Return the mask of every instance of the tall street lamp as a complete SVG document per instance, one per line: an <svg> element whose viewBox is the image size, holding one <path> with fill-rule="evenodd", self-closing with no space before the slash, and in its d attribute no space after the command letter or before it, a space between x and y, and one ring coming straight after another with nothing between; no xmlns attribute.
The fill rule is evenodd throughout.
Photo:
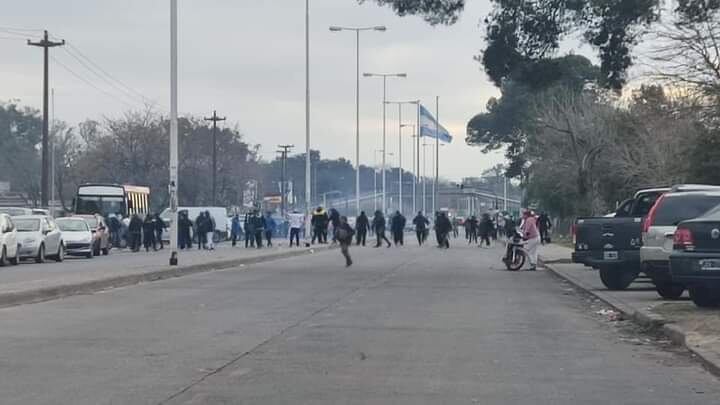
<svg viewBox="0 0 720 405"><path fill-rule="evenodd" d="M399 155L399 159L398 163L399 169L399 205L399 211L402 212L403 210L402 202L403 202L403 187L402 158L402 130L403 126L402 121L402 105L405 104L419 105L420 101L417 100L413 101L388 101L384 104L398 104L399 116L398 120L399 122L399 147L398 151Z"/></svg>
<svg viewBox="0 0 720 405"><path fill-rule="evenodd" d="M381 73L364 73L363 77L379 77L383 79L383 115L382 148L383 152L382 167L382 186L383 192L382 203L383 213L387 213L386 186L386 121L386 117L387 87L386 83L388 77L407 78L407 73L393 73L389 74Z"/></svg>
<svg viewBox="0 0 720 405"><path fill-rule="evenodd" d="M401 124L401 128L409 127L412 129L411 134L411 139L413 147L413 154L412 167L413 179L412 190L413 194L412 203L412 212L415 213L417 208L416 203L416 179L418 175L416 156L416 147L415 138L417 137L416 132L417 125L413 124Z"/></svg>
<svg viewBox="0 0 720 405"><path fill-rule="evenodd" d="M354 31L356 34L356 202L357 214L359 215L361 210L360 203L360 140L359 119L360 89L359 82L360 78L359 61L360 31L378 31L382 32L386 31L386 26L362 27L350 27L332 26L329 28L331 32L350 31Z"/></svg>

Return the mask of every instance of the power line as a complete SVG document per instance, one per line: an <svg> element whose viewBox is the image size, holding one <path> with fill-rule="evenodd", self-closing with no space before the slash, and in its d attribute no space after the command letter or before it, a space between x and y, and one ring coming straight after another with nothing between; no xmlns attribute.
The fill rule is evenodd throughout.
<svg viewBox="0 0 720 405"><path fill-rule="evenodd" d="M56 58L51 55L51 59L61 67L76 78L91 87L109 97L125 105L130 108L136 108L136 106L130 104L118 97L95 85L86 79L75 72Z"/></svg>

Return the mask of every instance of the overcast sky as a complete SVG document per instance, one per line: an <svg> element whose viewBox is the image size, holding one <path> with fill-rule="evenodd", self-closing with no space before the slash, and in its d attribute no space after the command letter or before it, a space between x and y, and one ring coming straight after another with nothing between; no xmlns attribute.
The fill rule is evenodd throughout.
<svg viewBox="0 0 720 405"><path fill-rule="evenodd" d="M420 99L434 113L435 96L440 96L440 121L456 137L452 144L441 149L441 176L456 179L477 174L502 160L501 154L485 155L464 143L466 121L483 109L489 97L499 94L473 59L483 44L479 22L489 9L488 1L470 1L460 21L452 27L432 27L417 17L398 18L390 9L379 7L370 0L361 6L354 0L311 0L311 66L312 148L321 150L324 157L354 157L355 107L355 40L353 32L329 33L328 25L387 25L388 32L366 32L361 35L361 70L372 72L407 72L408 79L388 79L388 99ZM304 149L304 0L181 0L179 6L179 107L181 114L208 115L215 109L239 127L249 142L261 144L264 158L272 158L277 144L295 144L297 153ZM83 55L135 91L159 103L165 110L169 104L169 0L73 1L36 0L4 4L0 29L48 29L53 37L65 39L75 47L52 48L51 85L55 88L56 118L75 124L85 119L119 115L126 109L143 107L139 95L109 85L91 73L67 51ZM42 49L28 46L12 33L0 32L0 72L0 100L19 99L22 104L41 107ZM373 165L374 151L381 146L382 80L363 77L361 81L361 163ZM398 150L397 106L388 108L388 151L394 153ZM404 167L411 168L409 136L404 143ZM414 109L407 105L403 111L408 123L414 123ZM28 32L28 38L38 39L40 32ZM57 63L61 63L85 81L70 73ZM397 165L397 154L390 158Z"/></svg>

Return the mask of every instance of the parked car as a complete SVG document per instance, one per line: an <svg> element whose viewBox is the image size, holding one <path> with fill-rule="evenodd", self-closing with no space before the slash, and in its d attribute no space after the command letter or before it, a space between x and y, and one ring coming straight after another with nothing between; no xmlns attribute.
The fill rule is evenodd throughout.
<svg viewBox="0 0 720 405"><path fill-rule="evenodd" d="M653 282L659 295L664 298L671 299L678 299L685 290L685 285L671 280L669 268L669 258L673 250L673 239L677 225L683 221L698 217L720 204L720 191L701 191L685 192L679 191L663 194L656 202L646 217L643 224L642 245L640 252L641 264L643 271Z"/></svg>
<svg viewBox="0 0 720 405"><path fill-rule="evenodd" d="M61 232L58 228L53 219L47 216L39 215L13 217L13 221L17 230L17 237L19 244L19 255L20 259L27 258L34 258L37 263L41 263L45 262L46 258L52 258L59 262L64 261L65 250Z"/></svg>
<svg viewBox="0 0 720 405"><path fill-rule="evenodd" d="M7 262L16 265L18 264L19 256L18 249L17 232L14 224L10 216L5 213L0 213L0 266L5 266Z"/></svg>
<svg viewBox="0 0 720 405"><path fill-rule="evenodd" d="M572 254L573 262L582 264L599 270L601 281L610 290L621 290L626 288L633 282L640 272L640 265L639 252L641 241L641 231L642 221L658 198L671 188L651 188L637 191L633 198L622 203L613 217L583 217L577 218L573 228L575 250Z"/></svg>
<svg viewBox="0 0 720 405"><path fill-rule="evenodd" d="M583 217L577 218L573 228L575 250L572 255L573 262L598 269L601 281L609 290L622 290L628 287L642 271L640 256L640 250L642 243L642 229L644 220L659 197L667 192L684 192L715 189L720 190L719 186L687 184L664 187L644 189L637 191L633 198L622 203L617 210L614 217Z"/></svg>
<svg viewBox="0 0 720 405"><path fill-rule="evenodd" d="M681 222L674 233L673 252L670 256L670 271L672 281L687 286L692 300L698 307L720 307L720 208L715 208L701 217Z"/></svg>
<svg viewBox="0 0 720 405"><path fill-rule="evenodd" d="M85 218L71 217L66 218L60 218L55 221L61 232L63 240L65 244L66 254L76 256L84 256L91 259L94 255L93 243L94 239L92 232Z"/></svg>
<svg viewBox="0 0 720 405"><path fill-rule="evenodd" d="M72 218L80 218L85 220L93 235L93 253L95 256L104 255L108 255L111 248L110 233L109 227L107 226L103 217L98 215L77 215Z"/></svg>
<svg viewBox="0 0 720 405"><path fill-rule="evenodd" d="M16 216L33 215L32 209L28 208L20 207L0 207L0 213L9 214L12 218L12 216Z"/></svg>

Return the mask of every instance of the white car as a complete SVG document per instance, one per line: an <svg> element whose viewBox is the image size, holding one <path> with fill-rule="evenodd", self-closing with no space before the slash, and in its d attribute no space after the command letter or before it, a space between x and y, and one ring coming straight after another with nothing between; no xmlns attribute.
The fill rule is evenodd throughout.
<svg viewBox="0 0 720 405"><path fill-rule="evenodd" d="M93 234L86 220L82 218L72 217L60 218L55 221L61 232L66 254L73 256L84 256L91 259L94 255L93 242L94 239Z"/></svg>
<svg viewBox="0 0 720 405"><path fill-rule="evenodd" d="M34 258L37 263L43 263L49 257L59 262L64 260L65 250L61 232L58 228L53 219L47 216L39 215L13 217L13 221L17 230L17 238L20 245L19 254L19 258Z"/></svg>
<svg viewBox="0 0 720 405"><path fill-rule="evenodd" d="M17 232L14 224L9 214L0 213L0 266L5 266L7 262L17 265L19 257L18 252Z"/></svg>

